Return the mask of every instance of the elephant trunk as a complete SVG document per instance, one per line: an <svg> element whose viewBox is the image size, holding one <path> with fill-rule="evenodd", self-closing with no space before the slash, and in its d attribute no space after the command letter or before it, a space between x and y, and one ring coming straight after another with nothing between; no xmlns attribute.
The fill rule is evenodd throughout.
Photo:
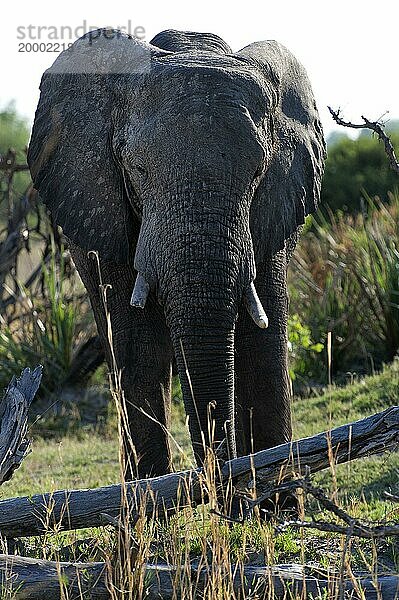
<svg viewBox="0 0 399 600"><path fill-rule="evenodd" d="M176 334L172 331L172 336L185 406L194 453L197 463L201 464L204 459L206 448L212 447L219 456L225 459L236 455L236 449L234 419L234 329L221 331L215 326L201 332L188 326L183 334Z"/></svg>
<svg viewBox="0 0 399 600"><path fill-rule="evenodd" d="M249 227L249 206L241 194L232 192L227 185L212 179L212 185L205 184L198 177L195 189L187 189L187 184L168 191L169 197L154 201L154 209L144 214L135 259L135 267L139 272L130 302L135 306L143 307L150 289L156 292L159 302L163 305L167 324L170 330L176 358L195 456L200 463L203 459L205 446L216 447L225 439L223 456L234 456L236 452L234 429L234 330L239 308L243 300L255 322L261 327L267 327L267 318L258 299L253 283L255 272L252 242Z"/></svg>
<svg viewBox="0 0 399 600"><path fill-rule="evenodd" d="M166 320L170 330L178 369L195 458L199 464L204 460L205 448L212 447L221 458L234 457L236 453L234 421L234 332L238 309L242 295L241 271L239 259L235 254L233 260L225 254L222 245L217 251L220 260L194 256L197 248L204 248L205 240L197 238L194 242L188 263L177 250L176 259L169 286L161 286L159 293L164 305Z"/></svg>

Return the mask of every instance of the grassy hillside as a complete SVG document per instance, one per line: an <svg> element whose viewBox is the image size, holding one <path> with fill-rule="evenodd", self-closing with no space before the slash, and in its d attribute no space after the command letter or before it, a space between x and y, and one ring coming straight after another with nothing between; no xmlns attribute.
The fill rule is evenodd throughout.
<svg viewBox="0 0 399 600"><path fill-rule="evenodd" d="M360 419L394 405L399 405L399 361L397 360L390 366L385 368L381 374L368 377L341 388L332 388L329 392L314 398L300 400L294 403L294 429L296 438L304 437L345 423ZM399 492L399 452L394 452L337 466L337 486L342 500L370 518L382 518L391 507L381 498L384 490L395 489ZM325 472L318 475L317 479L323 486L332 485L331 473Z"/></svg>

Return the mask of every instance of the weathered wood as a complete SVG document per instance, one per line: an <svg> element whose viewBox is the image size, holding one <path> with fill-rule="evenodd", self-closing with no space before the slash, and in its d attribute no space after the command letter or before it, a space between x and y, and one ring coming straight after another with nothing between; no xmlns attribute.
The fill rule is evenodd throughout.
<svg viewBox="0 0 399 600"><path fill-rule="evenodd" d="M20 465L28 451L30 442L26 437L27 429L28 410L41 382L42 372L42 367L38 366L32 371L28 368L24 369L20 377L18 378L13 377L0 403L0 485L11 478L13 473Z"/></svg>
<svg viewBox="0 0 399 600"><path fill-rule="evenodd" d="M0 587L1 597L18 599L22 598L32 600L49 600L69 598L74 599L90 597L94 600L110 599L105 582L105 563L75 564L71 563L47 561L15 556L0 555ZM62 594L61 589L65 590L66 586L69 595Z"/></svg>
<svg viewBox="0 0 399 600"><path fill-rule="evenodd" d="M226 582L231 576L237 597L246 597L256 588L258 598L271 597L271 589L275 599L293 597L297 594L301 597L316 597L326 589L329 597L335 597L338 589L351 592L351 599L362 598L369 600L393 600L399 597L399 575L382 575L377 579L369 575L355 575L357 583L350 579L345 579L341 584L337 574L312 573L309 568L294 564L261 567L237 565L230 565L223 563L219 568L223 575L220 579ZM4 594L12 591L15 599L29 598L31 600L58 600L62 598L84 598L89 597L93 600L110 600L108 572L105 563L77 563L55 562L12 556L0 555L0 591ZM146 573L146 592L145 597L149 600L167 600L181 596L184 591L184 584L179 585L179 576L176 570L164 564L152 565L148 563L145 567ZM187 583L186 571L184 575L185 583L199 592L204 589L209 581L209 571L205 568L198 569L193 565L191 569L191 585ZM215 564L212 568L215 574Z"/></svg>
<svg viewBox="0 0 399 600"><path fill-rule="evenodd" d="M253 468L256 472L256 478L258 482L266 482L274 480L279 474L288 476L293 470L297 473L304 474L306 465L310 468L311 473L330 467L331 455L336 465L360 458L387 451L397 450L399 446L399 407L391 407L383 411L368 417L313 436L258 452L252 455L237 458L226 463L223 469L223 475L227 477L229 472L234 479L242 478L246 484L248 475Z"/></svg>
<svg viewBox="0 0 399 600"><path fill-rule="evenodd" d="M102 515L106 513L107 517L119 518L121 506L121 484L117 484L93 489L55 491L54 493L38 494L30 497L12 498L0 502L0 534L12 538L42 534L55 526L59 529L70 530L107 524ZM141 480L127 484L127 495L131 509L131 515L133 519L141 507L147 515L152 515L155 510L173 510L177 503L176 499L181 489L181 506L187 502L186 489L190 491L192 503L200 500L200 491L198 485L199 471L185 471L156 478Z"/></svg>
<svg viewBox="0 0 399 600"><path fill-rule="evenodd" d="M247 485L256 470L258 494L268 482L279 480L282 473L289 478L293 472L303 474L308 465L312 473L330 466L331 456L335 456L335 462L340 463L397 448L399 440L399 407L392 407L382 412L350 424L326 432L230 461L224 465L222 473L225 480L232 476L235 482L242 486ZM105 513L114 518L119 517L121 502L121 485L114 485L88 490L58 491L51 494L41 494L30 497L8 499L0 502L0 533L9 537L39 535L56 524L58 529L75 529L103 524L101 514ZM201 468L144 480L127 483L127 493L133 518L139 510L148 515L184 506L189 499L191 503L201 503L202 495L200 481L202 477Z"/></svg>

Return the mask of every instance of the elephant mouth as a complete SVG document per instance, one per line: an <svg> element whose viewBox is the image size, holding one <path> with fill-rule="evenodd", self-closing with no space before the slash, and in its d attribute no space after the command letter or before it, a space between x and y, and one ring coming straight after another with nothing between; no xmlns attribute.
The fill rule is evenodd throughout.
<svg viewBox="0 0 399 600"><path fill-rule="evenodd" d="M252 281L249 286L246 287L243 294L243 302L249 314L257 326L262 329L266 329L268 326L268 318L257 294L254 282ZM144 309L150 290L150 286L143 274L139 272L137 275L130 302L131 306Z"/></svg>

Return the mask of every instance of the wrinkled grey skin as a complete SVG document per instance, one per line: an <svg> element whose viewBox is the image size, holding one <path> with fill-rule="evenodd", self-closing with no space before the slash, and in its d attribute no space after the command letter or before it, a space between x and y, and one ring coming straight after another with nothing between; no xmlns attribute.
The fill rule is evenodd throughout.
<svg viewBox="0 0 399 600"><path fill-rule="evenodd" d="M136 476L159 475L171 470L170 442L164 430L169 424L172 363L176 359L196 460L203 460L204 444L209 446L208 414L214 420L213 440L217 447L224 439L224 455L234 456L283 443L291 438L290 388L287 370L287 264L305 216L317 208L325 153L323 137L314 98L305 71L288 50L273 41L255 43L235 53L216 35L171 31L162 32L147 44L116 33L113 39L103 29L76 41L72 51L64 52L44 75L28 156L35 187L70 241L72 256L90 296L95 318L112 366L96 261L86 255L89 250L98 251L103 283L111 284L108 294L116 362L122 374L132 437L139 460ZM269 327L261 330L250 318L242 299L252 280L269 320ZM129 305L138 271L151 288L144 309ZM153 418L143 416L140 407Z"/></svg>

